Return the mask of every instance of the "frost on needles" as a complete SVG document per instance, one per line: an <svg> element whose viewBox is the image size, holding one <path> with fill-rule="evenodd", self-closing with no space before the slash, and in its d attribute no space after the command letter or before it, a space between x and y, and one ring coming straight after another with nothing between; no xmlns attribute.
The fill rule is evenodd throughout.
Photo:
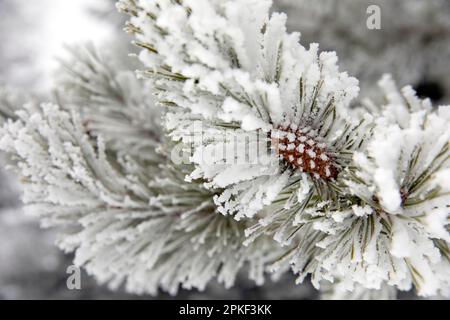
<svg viewBox="0 0 450 320"><path fill-rule="evenodd" d="M259 284L263 284L265 264L274 258L277 249L267 237L250 247L242 246L246 223L218 214L213 202L214 192L206 189L197 181L187 183L183 180L189 169L188 165L175 166L170 160L170 151L174 145L162 135L162 129L157 125L160 112L152 103L151 93L143 82L137 81L126 66L108 64L92 47L73 49L77 60L63 64L66 74L60 78L62 89L59 104L27 105L17 112L18 121L8 121L0 131L0 148L10 155L23 181L26 210L40 218L44 227L57 227L61 230L58 243L63 250L75 252L75 264L82 266L102 283L107 282L112 289L124 283L129 292L156 294L160 288L175 295L181 285L185 289L203 289L210 280L215 278L227 287L231 286L240 270L248 265L249 277ZM132 96L127 95L131 92L137 92Z"/></svg>
<svg viewBox="0 0 450 320"><path fill-rule="evenodd" d="M131 15L127 29L136 36L136 44L143 48L139 56L145 68L140 74L154 82L160 104L171 107L165 116L165 126L174 140L191 144L194 148L192 160L196 168L189 177L204 180L209 188L223 189L214 200L221 214L234 216L238 220L251 219L255 224L246 230L247 244L262 236L270 235L287 251L273 266L274 270L290 262L300 281L308 274L312 274L312 281L318 287L321 280L339 279L351 290L356 283L372 289L380 289L384 283L407 291L413 284L421 295L435 295L448 289L449 274L447 221L449 198L445 182L448 175L448 106L433 110L427 101L419 101L410 88L404 88L402 96L388 80L383 81L389 103L376 112L350 108L351 101L358 94L358 81L338 70L336 54L327 52L319 53L316 43L305 49L299 42L299 34L286 32L284 14L275 13L269 16L270 1L120 1L117 7ZM245 163L229 162L219 150L227 150L231 142L250 151L266 146L269 152L248 152L249 161ZM201 119L202 135L195 135L195 122ZM424 152L432 141L436 151ZM395 134L385 137L391 129ZM430 124L435 121L445 125Z"/></svg>
<svg viewBox="0 0 450 320"><path fill-rule="evenodd" d="M128 291L157 294L159 288L175 294L179 287L203 289L214 277L230 288L242 268L248 266L249 277L262 285L265 271L281 273L292 269L300 284L308 275L316 288L322 287L325 297L391 297L396 291L414 288L422 296L449 295L450 279L448 222L450 178L449 157L449 106L432 107L429 100L420 100L409 86L399 90L388 75L380 81L379 99L358 101L358 80L339 70L337 55L332 52L320 52L317 43L304 47L300 42L300 34L286 32L286 15L278 13L269 15L271 0L121 0L117 8L131 16L126 29L135 36L135 44L141 48L139 81L132 72L133 66L112 63L91 47L72 49L73 60L63 61L56 102L41 105L29 104L19 110L0 130L0 148L9 154L24 181L24 200L29 211L39 216L45 226L60 226L61 232L59 243L62 248L76 253L75 261L102 282L108 282L114 289L125 281ZM181 163L172 162L174 149L182 157Z"/></svg>

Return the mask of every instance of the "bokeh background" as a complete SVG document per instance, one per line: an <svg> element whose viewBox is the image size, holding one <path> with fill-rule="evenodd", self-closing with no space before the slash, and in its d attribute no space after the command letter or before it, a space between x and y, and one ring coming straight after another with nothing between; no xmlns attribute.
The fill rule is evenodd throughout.
<svg viewBox="0 0 450 320"><path fill-rule="evenodd" d="M274 10L287 13L289 20L288 28L292 31L302 31L302 43L319 42L322 50L336 50L341 62L341 68L358 77L361 82L361 97L377 98L376 83L383 73L391 72L400 86L412 84L420 95L430 97L435 104L449 103L450 96L450 0L275 0ZM57 58L65 55L64 45L91 42L104 47L111 43L111 50L115 50L114 43L131 41L121 31L125 18L116 12L113 0L0 0L0 87L7 86L18 92L17 103L23 103L21 96L30 95L42 100L52 94L52 81L57 63ZM40 229L38 222L22 213L20 201L20 182L5 170L6 163L0 154L0 299L147 299L152 297L129 295L123 291L113 292L98 284L86 274L82 274L82 290L68 290L66 268L71 264L72 256L61 252L54 246L54 231ZM263 287L258 287L242 278L234 289L226 290L214 283L204 292L191 292L181 291L177 298L208 299L315 299L320 296L308 284L296 286L291 276L287 276L275 283L270 281ZM381 7L381 30L369 30L366 25L367 7L373 3ZM170 299L168 295L162 294L156 298Z"/></svg>

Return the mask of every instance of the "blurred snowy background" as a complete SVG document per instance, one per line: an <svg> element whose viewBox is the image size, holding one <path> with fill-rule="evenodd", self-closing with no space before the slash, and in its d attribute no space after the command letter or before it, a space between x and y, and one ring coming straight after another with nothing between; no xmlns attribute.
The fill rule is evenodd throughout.
<svg viewBox="0 0 450 320"><path fill-rule="evenodd" d="M363 96L373 96L376 82L384 72L392 72L400 85L413 84L421 95L430 97L438 104L450 101L450 0L275 0L275 10L288 13L290 31L301 30L303 43L320 42L322 50L336 50L341 61L341 68L360 78ZM43 98L52 93L52 75L56 66L56 57L64 56L64 45L91 41L97 44L114 42L119 38L127 41L121 30L124 20L116 11L113 0L0 0L0 84ZM39 229L38 222L22 214L19 201L20 183L3 169L6 163L0 156L0 299L120 299L137 298L124 292L111 292L106 288L98 285L86 275L82 276L82 290L68 290L66 286L66 269L71 263L72 256L62 254L53 244L54 236L52 231ZM177 298L246 298L250 299L317 298L317 294L309 285L295 286L293 280L289 277L276 283L268 283L264 288L257 288L253 284L243 281L234 289L227 291L217 285L213 285L204 293L182 291ZM366 26L367 8L372 3L381 7L381 30L369 30ZM158 298L170 298L164 294Z"/></svg>

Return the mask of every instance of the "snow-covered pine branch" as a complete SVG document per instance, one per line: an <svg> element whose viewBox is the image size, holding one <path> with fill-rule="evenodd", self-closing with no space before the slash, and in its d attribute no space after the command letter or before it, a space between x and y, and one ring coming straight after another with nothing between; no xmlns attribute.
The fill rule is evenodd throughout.
<svg viewBox="0 0 450 320"><path fill-rule="evenodd" d="M341 170L348 165L353 148L361 138L357 129L363 125L359 118L352 119L348 114L349 102L358 94L358 81L338 70L336 54L329 52L318 53L318 45L312 44L308 49L299 44L299 33L288 34L285 29L286 15L277 13L269 17L270 1L128 1L120 1L118 7L132 16L127 29L136 35L136 45L143 47L140 57L146 68L140 75L153 79L161 103L171 105L172 111L166 115L166 124L172 138L194 145L193 161L197 167L190 177L207 179L210 186L225 189L215 200L223 214L233 214L236 218L253 217L275 200L285 202L286 210L267 218L279 222L279 229L271 228L276 239L283 243L290 241L284 227L293 223L292 211L308 206L312 197L324 200L336 197L335 182ZM219 149L232 150L234 143L237 150L250 149L246 163L227 162L228 155L217 153ZM201 121L203 135L195 135L196 121ZM302 186L304 197L299 201L297 190Z"/></svg>
<svg viewBox="0 0 450 320"><path fill-rule="evenodd" d="M203 289L213 278L230 288L241 269L248 269L249 277L259 284L263 283L266 266L280 252L271 239L265 238L250 247L242 246L247 221L238 222L217 212L213 200L216 191L204 189L201 181L185 182L185 176L193 170L189 166L171 162L171 152L175 149L182 153L184 148L181 144L175 145L165 138L160 123L161 111L153 105L152 88L144 81L138 81L127 65L103 56L100 50L85 46L71 48L71 58L62 62L57 84L57 100L63 107L54 104L28 105L19 111L17 121L8 121L0 131L0 148L14 160L14 167L22 177L26 210L40 217L44 226L51 227L58 226L61 231L59 244L65 251L75 251L77 265L84 265L89 273L114 288L124 283L130 292L156 294L159 288L174 294L181 287Z"/></svg>
<svg viewBox="0 0 450 320"><path fill-rule="evenodd" d="M380 115L372 110L372 114L350 111L350 102L358 93L358 80L338 71L336 54L327 52L319 53L315 43L308 50L299 43L299 35L286 33L284 15L276 13L269 17L270 1L227 1L161 0L157 1L121 0L117 6L131 16L127 29L136 36L136 44L143 48L139 56L146 68L140 75L153 80L161 104L171 107L165 118L172 138L194 145L193 161L196 169L189 177L207 179L208 186L225 189L215 200L221 213L234 215L237 220L246 217L258 220L256 224L247 230L247 244L264 235L270 234L282 245L291 245L273 268L282 266L284 261L292 263L300 283L307 274L312 274L312 281L318 287L321 280L339 279L349 290L360 284L369 289L379 289L386 284L406 290L414 284L420 295L432 295L447 291L449 275L446 222L449 202L445 192L439 198L444 209L437 209L429 197L436 195L436 185L426 191L432 193L421 200L440 214L433 215L434 231L430 234L418 218L411 218L409 244L417 249L411 259L393 248L399 237L391 227L392 219L411 216L406 209L403 215L379 208L383 201L371 186L371 181L363 182L374 195L367 198L355 190L352 179L361 182L361 156L374 148L384 151L386 159L392 160L387 171L397 165L395 156L411 146L397 142L391 150L381 147L387 142L378 136L385 128L382 122L393 117L401 124L415 117L416 110L407 110L408 103L425 104L412 97L411 89L407 89L407 102L398 101ZM230 162L220 150L233 149L246 150L247 163ZM428 130L448 143L448 134L437 126ZM395 188L382 191L387 196L396 197ZM435 174L436 179L445 180L446 170ZM448 150L440 150L435 157L448 156ZM201 121L201 135L194 134ZM426 119L439 118L431 113ZM253 152L265 148L270 152ZM413 144L428 144L416 140ZM400 185L402 177L396 177Z"/></svg>
<svg viewBox="0 0 450 320"><path fill-rule="evenodd" d="M65 251L76 251L75 264L82 265L101 282L107 282L113 289L125 281L127 290L132 292L156 294L159 287L175 295L179 287L204 289L207 283L215 277L228 287L232 285L237 274L248 263L250 267L250 277L261 285L266 262L271 259L276 251L271 240L265 239L251 247L242 246L245 224L216 213L211 192L205 190L199 182L184 183L186 171L167 162L156 166L128 156L118 157L114 151L105 149L105 145L101 137L94 141L86 134L82 121L76 112L67 112L52 104L43 104L37 109L29 106L18 113L20 120L7 123L1 130L0 148L10 154L16 162L16 169L21 173L24 186L24 199L27 211L40 217L44 226L60 226L61 232L58 243Z"/></svg>
<svg viewBox="0 0 450 320"><path fill-rule="evenodd" d="M273 271L283 272L291 266L300 283L310 274L313 285L324 290L324 297L390 298L396 289L408 290L414 287L423 296L450 295L449 235L448 231L449 195L449 106L432 109L430 100L420 100L409 86L399 91L388 76L379 81L383 91L376 95L385 101L365 101L365 108L351 109L352 100L359 94L358 80L339 70L335 52L319 52L318 45L302 46L299 34L286 32L286 15L278 13L269 14L271 0L120 0L117 7L131 16L126 29L135 35L144 67L138 74L146 81L136 79L129 64L118 61L91 46L70 49L72 57L63 61L58 76L56 103L17 105L10 96L0 101L0 116L8 119L0 130L0 149L6 151L22 178L27 210L41 218L44 226L60 228L60 247L76 254L75 262L97 278L115 288L124 283L130 292L156 294L159 288L174 294L181 287L203 289L213 278L230 288L241 270L248 265L250 278L262 285L268 264ZM174 152L191 163L179 164L172 161Z"/></svg>
<svg viewBox="0 0 450 320"><path fill-rule="evenodd" d="M380 82L385 104L367 103L371 110L379 110L380 116L376 118L372 136L363 148L355 152L352 165L344 170L342 178L347 194L338 201L324 203L315 208L305 210L305 214L298 216L295 223L304 232L298 239L297 247L289 250L273 267L289 262L293 265L294 272L299 273L299 283L310 273L315 286L319 287L321 280L338 281L339 291L358 289L361 285L366 288L380 290L387 285L396 287L401 290L409 290L414 287L421 296L449 295L450 283L450 265L448 224L450 196L449 190L450 158L449 148L450 132L449 126L450 106L443 106L433 109L429 100L419 100L410 86L399 92L389 76L385 76Z"/></svg>
<svg viewBox="0 0 450 320"><path fill-rule="evenodd" d="M133 70L133 66L128 60L122 59L118 53L112 54L103 49L97 49L92 43L82 46L68 47L69 57L60 60L60 67L56 75L56 82L57 98L60 103L80 110L86 130L93 136L101 135L110 149L140 158L157 156L153 150L161 140L162 134L160 123L161 113L154 105L153 90L148 82L137 80ZM126 57L126 49L122 49L116 45L118 52L123 51ZM153 161L160 161L158 158ZM153 160L149 158L145 160Z"/></svg>

